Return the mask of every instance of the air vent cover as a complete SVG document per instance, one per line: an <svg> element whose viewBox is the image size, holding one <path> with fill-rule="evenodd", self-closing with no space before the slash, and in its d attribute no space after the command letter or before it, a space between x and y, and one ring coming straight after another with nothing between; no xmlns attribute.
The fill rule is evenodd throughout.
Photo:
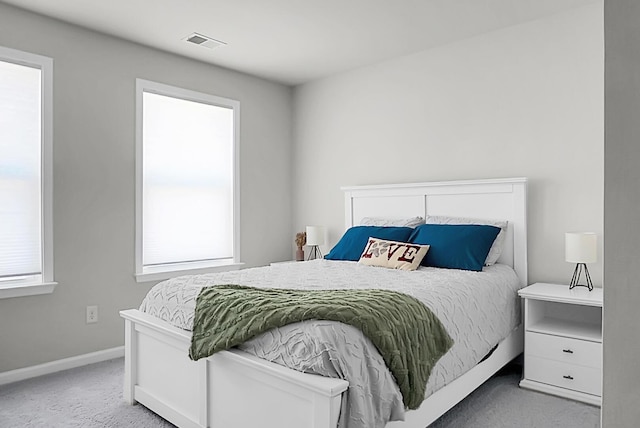
<svg viewBox="0 0 640 428"><path fill-rule="evenodd" d="M214 49L221 46L225 46L227 43L203 35L198 33L194 33L182 40L201 46L211 49Z"/></svg>

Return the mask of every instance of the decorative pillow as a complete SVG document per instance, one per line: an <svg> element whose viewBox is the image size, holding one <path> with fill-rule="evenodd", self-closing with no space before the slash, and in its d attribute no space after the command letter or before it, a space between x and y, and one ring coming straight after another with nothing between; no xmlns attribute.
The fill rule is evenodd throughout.
<svg viewBox="0 0 640 428"><path fill-rule="evenodd" d="M420 225L425 223L424 218L420 217L403 218L383 217L364 217L361 221L361 225L366 226L389 226L406 227L410 227L414 228Z"/></svg>
<svg viewBox="0 0 640 428"><path fill-rule="evenodd" d="M466 224L489 225L497 227L501 229L498 235L494 241L490 250L484 263L487 266L495 264L499 258L503 250L506 238L506 234L508 223L506 220L491 220L471 218L461 217L435 216L427 216L425 220L425 224Z"/></svg>
<svg viewBox="0 0 640 428"><path fill-rule="evenodd" d="M410 237L409 242L421 245L430 245L430 249L421 264L427 266L477 271L481 271L492 244L500 231L499 227L487 225L460 225L438 224L426 224L416 228Z"/></svg>
<svg viewBox="0 0 640 428"><path fill-rule="evenodd" d="M390 241L374 238L369 238L367 245L359 260L359 263L366 265L411 271L416 270L427 253L429 249L429 245L420 245L403 242Z"/></svg>
<svg viewBox="0 0 640 428"><path fill-rule="evenodd" d="M407 242L414 229L407 227L389 227L367 226L356 226L348 229L337 244L331 250L325 257L325 259L334 260L339 260L358 261L370 237L403 242Z"/></svg>

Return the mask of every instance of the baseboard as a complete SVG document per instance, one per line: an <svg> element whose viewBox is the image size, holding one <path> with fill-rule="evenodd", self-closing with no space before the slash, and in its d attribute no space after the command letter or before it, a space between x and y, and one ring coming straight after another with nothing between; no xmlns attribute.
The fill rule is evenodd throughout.
<svg viewBox="0 0 640 428"><path fill-rule="evenodd" d="M46 363L0 373L0 385L11 383L31 378L61 371L90 364L117 358L124 356L124 346L120 346L113 348L94 352L58 360Z"/></svg>

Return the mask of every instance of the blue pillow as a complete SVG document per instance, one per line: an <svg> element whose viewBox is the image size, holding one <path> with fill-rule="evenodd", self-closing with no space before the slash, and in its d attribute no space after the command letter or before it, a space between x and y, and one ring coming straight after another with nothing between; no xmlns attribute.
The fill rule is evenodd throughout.
<svg viewBox="0 0 640 428"><path fill-rule="evenodd" d="M463 225L441 224L425 224L416 228L409 239L411 243L423 245L430 245L430 249L421 264L427 266L477 271L481 271L489 251L501 228L488 225Z"/></svg>
<svg viewBox="0 0 640 428"><path fill-rule="evenodd" d="M337 244L331 250L325 257L325 259L334 260L341 260L358 261L370 237L401 242L407 242L414 229L409 227L392 227L370 226L356 226L348 229Z"/></svg>

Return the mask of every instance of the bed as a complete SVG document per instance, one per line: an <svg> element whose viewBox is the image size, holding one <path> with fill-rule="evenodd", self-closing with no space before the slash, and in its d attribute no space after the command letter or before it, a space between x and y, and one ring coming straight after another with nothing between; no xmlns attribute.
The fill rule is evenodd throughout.
<svg viewBox="0 0 640 428"><path fill-rule="evenodd" d="M210 357L194 362L189 359L190 332L138 309L120 312L125 319L125 380L124 397L131 404L139 402L180 427L241 427L248 426L306 428L336 428L343 396L349 385L345 380L302 373L262 359L237 349L217 353ZM500 266L508 265L517 276L516 281L520 287L527 283L526 244L526 179L501 179L355 187L343 188L345 196L345 224L348 228L359 223L362 218L370 216L398 217L443 215L508 220L505 248L499 260ZM516 325L483 360L453 380L448 379L438 386L438 376L432 382L430 394L418 410L407 411L404 422L390 422L387 427L422 428L431 423L480 385L500 368L522 352L522 327ZM281 265L266 269L285 271L299 266ZM308 265L313 269L323 269L321 265L332 262L319 261Z"/></svg>

